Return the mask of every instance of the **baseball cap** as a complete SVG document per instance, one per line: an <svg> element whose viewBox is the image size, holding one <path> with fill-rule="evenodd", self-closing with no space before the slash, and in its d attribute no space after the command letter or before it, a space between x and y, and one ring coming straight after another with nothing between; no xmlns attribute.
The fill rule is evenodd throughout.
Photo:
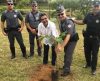
<svg viewBox="0 0 100 81"><path fill-rule="evenodd" d="M13 4L13 0L7 0L8 5L9 4Z"/></svg>
<svg viewBox="0 0 100 81"><path fill-rule="evenodd" d="M36 1L32 1L32 5L37 5L37 2Z"/></svg>
<svg viewBox="0 0 100 81"><path fill-rule="evenodd" d="M97 1L95 4L94 2L94 7L99 7L100 5L99 1L98 3Z"/></svg>
<svg viewBox="0 0 100 81"><path fill-rule="evenodd" d="M63 5L58 5L56 9L57 13L60 13L64 11L65 9Z"/></svg>

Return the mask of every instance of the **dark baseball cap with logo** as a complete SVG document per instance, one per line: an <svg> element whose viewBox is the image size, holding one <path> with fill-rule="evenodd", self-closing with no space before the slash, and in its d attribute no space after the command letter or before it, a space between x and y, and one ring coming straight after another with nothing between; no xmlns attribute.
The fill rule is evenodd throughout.
<svg viewBox="0 0 100 81"><path fill-rule="evenodd" d="M99 7L100 5L99 1L98 3L97 1L95 4L94 2L94 7Z"/></svg>
<svg viewBox="0 0 100 81"><path fill-rule="evenodd" d="M37 2L33 0L31 4L32 5L38 6L37 5L39 4Z"/></svg>
<svg viewBox="0 0 100 81"><path fill-rule="evenodd" d="M13 0L7 0L7 4L13 4Z"/></svg>
<svg viewBox="0 0 100 81"><path fill-rule="evenodd" d="M58 5L56 9L57 13L60 13L64 11L65 10L64 6L60 4L61 5Z"/></svg>

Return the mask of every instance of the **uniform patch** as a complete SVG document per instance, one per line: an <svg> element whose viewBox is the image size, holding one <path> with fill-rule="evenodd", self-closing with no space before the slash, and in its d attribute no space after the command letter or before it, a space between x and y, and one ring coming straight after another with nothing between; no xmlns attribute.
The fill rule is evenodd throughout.
<svg viewBox="0 0 100 81"><path fill-rule="evenodd" d="M100 22L97 18L96 23L99 23Z"/></svg>
<svg viewBox="0 0 100 81"><path fill-rule="evenodd" d="M18 16L15 14L14 17L15 18Z"/></svg>
<svg viewBox="0 0 100 81"><path fill-rule="evenodd" d="M69 28L73 27L69 24L68 27Z"/></svg>

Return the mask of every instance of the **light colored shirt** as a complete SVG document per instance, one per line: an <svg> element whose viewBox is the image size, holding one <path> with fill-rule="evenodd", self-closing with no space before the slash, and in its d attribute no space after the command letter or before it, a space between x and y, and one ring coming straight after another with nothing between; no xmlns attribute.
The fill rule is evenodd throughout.
<svg viewBox="0 0 100 81"><path fill-rule="evenodd" d="M55 38L59 36L57 29L55 24L49 20L48 23L47 27L44 26L43 23L40 23L38 26L38 36L47 36L45 35L50 36L54 36ZM52 45L52 42L51 44L49 38L44 38L43 43L50 46Z"/></svg>

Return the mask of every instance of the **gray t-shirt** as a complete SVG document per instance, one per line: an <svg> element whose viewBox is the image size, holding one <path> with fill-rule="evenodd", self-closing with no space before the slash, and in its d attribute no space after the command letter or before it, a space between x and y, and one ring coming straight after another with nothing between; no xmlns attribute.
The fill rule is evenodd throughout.
<svg viewBox="0 0 100 81"><path fill-rule="evenodd" d="M11 12L6 10L2 13L1 20L3 22L7 21L6 22L7 24L7 28L18 28L20 24L19 23L18 19L22 21L23 19L23 18L20 12L16 10L14 10Z"/></svg>
<svg viewBox="0 0 100 81"><path fill-rule="evenodd" d="M61 21L59 28L60 26L60 31L63 32L67 31L67 33L71 35L71 37L76 33L75 26L74 22L73 21L69 19L65 19L62 23Z"/></svg>
<svg viewBox="0 0 100 81"><path fill-rule="evenodd" d="M40 22L39 19L41 13L39 12L33 13L31 12L27 14L25 19L25 23L29 23L29 24L31 28L37 28Z"/></svg>

